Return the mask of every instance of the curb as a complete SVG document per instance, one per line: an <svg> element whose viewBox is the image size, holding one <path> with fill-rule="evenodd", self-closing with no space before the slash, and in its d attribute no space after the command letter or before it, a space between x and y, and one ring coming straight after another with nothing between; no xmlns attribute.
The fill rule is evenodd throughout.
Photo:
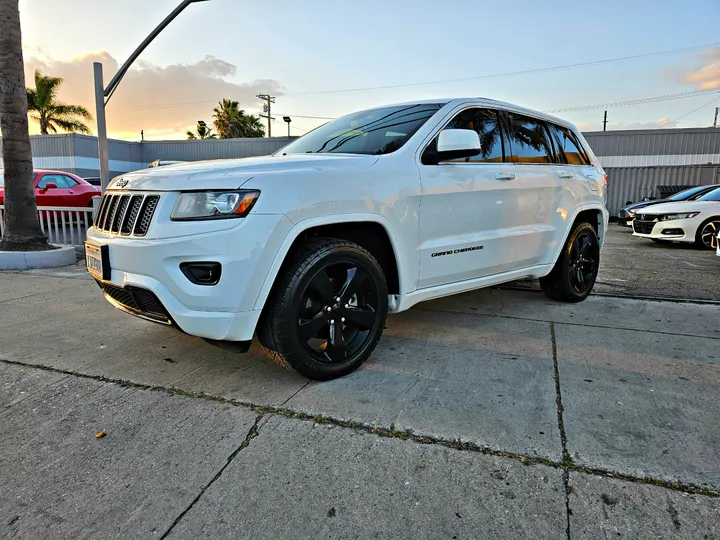
<svg viewBox="0 0 720 540"><path fill-rule="evenodd" d="M46 251L15 252L13 251L0 251L0 270L24 270L40 268L48 268L65 266L76 264L77 258L75 247L70 245L61 245L58 249Z"/></svg>

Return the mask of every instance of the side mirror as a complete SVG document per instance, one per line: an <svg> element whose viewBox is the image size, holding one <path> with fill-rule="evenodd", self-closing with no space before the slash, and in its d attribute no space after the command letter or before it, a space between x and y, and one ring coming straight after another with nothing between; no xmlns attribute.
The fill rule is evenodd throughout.
<svg viewBox="0 0 720 540"><path fill-rule="evenodd" d="M460 129L447 129L440 132L437 141L437 150L428 157L428 161L436 164L442 161L477 156L481 151L481 146L478 134L474 130Z"/></svg>
<svg viewBox="0 0 720 540"><path fill-rule="evenodd" d="M47 190L52 189L57 189L57 184L53 183L47 183L44 188L42 188L41 187L40 192L43 193L47 192Z"/></svg>

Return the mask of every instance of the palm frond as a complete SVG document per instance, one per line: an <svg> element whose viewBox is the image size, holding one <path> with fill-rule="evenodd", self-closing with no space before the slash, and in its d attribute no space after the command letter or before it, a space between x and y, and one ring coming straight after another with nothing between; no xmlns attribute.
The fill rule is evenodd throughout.
<svg viewBox="0 0 720 540"><path fill-rule="evenodd" d="M35 103L36 107L40 110L52 104L55 100L57 89L63 81L63 79L58 77L49 77L43 76L39 70L36 70L35 75L36 96Z"/></svg>
<svg viewBox="0 0 720 540"><path fill-rule="evenodd" d="M84 119L88 120L92 120L93 118L92 114L84 107L79 105L72 105L61 103L56 103L53 108L56 116L78 116Z"/></svg>
<svg viewBox="0 0 720 540"><path fill-rule="evenodd" d="M54 118L52 119L48 119L48 129L51 130L55 133L57 127L67 132L77 132L86 134L90 134L90 130L82 121L60 118Z"/></svg>
<svg viewBox="0 0 720 540"><path fill-rule="evenodd" d="M37 101L37 95L35 90L34 89L26 88L28 106L28 110L37 110L36 99Z"/></svg>

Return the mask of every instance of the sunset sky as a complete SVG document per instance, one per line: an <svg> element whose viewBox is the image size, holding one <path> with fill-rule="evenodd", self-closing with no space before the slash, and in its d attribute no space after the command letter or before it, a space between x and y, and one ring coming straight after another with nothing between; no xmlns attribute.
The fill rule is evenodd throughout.
<svg viewBox="0 0 720 540"><path fill-rule="evenodd" d="M241 0L210 0L191 5L151 44L120 85L107 108L109 136L138 141L142 129L148 139L178 139L200 119L212 123L212 107L223 98L237 99L246 111L257 115L262 104L254 95L265 92L276 96L274 136L288 133L281 116L290 115L295 136L326 121L307 117L335 117L364 107L431 97L485 96L543 110L609 103L699 90L720 89L719 0L673 2L633 0L594 2L589 6L575 0L486 2L478 0L363 0L327 0L252 2ZM143 38L180 2L176 0L20 0L26 73L30 85L34 69L66 79L59 94L62 101L85 105L94 113L92 61L103 61L106 83ZM720 105L720 92L685 98L609 109L609 129L672 126L686 127L711 125L715 106ZM493 75L675 50L690 49L684 52L550 71L489 77ZM601 128L602 109L556 113L586 130Z"/></svg>

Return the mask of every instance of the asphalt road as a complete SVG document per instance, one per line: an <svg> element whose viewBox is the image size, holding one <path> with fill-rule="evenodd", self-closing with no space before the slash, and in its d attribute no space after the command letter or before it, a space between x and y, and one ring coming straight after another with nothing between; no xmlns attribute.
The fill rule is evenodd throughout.
<svg viewBox="0 0 720 540"><path fill-rule="evenodd" d="M594 292L598 293L627 296L639 296L716 301L720 301L720 259L714 252L700 249L691 244L673 243L657 243L633 236L631 228L611 223L604 248L601 255L601 265ZM539 289L537 281L521 281L512 285L520 288Z"/></svg>
<svg viewBox="0 0 720 540"><path fill-rule="evenodd" d="M720 439L720 306L595 296L576 306L555 303L532 291L485 290L427 303L390 318L378 351L360 370L342 379L324 383L309 382L267 361L254 346L247 355L233 355L169 328L153 325L118 312L101 299L98 287L80 270L0 275L0 490L0 536L11 538L381 538L624 538L720 539Z"/></svg>

